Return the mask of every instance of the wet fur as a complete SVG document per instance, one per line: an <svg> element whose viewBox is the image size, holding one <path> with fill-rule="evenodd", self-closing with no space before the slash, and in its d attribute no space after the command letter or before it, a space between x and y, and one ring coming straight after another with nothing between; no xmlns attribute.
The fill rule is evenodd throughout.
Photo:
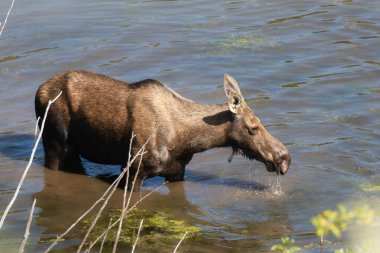
<svg viewBox="0 0 380 253"><path fill-rule="evenodd" d="M42 117L49 101L62 91L62 95L50 108L42 138L45 154L45 166L49 168L70 171L76 173L84 173L80 157L96 163L107 164L116 164L125 167L128 157L130 141L132 132L136 134L133 143L131 153L135 155L149 137L150 139L146 147L147 154L143 158L139 173L137 177L137 192L143 179L160 175L169 181L179 181L184 179L185 167L192 158L193 154L217 147L232 147L234 154L241 150L246 157L264 162L269 170L268 164L275 164L278 173L285 174L290 163L290 157L285 147L268 133L253 112L244 101L237 83L231 76L225 74L224 87L229 103L220 105L211 105L199 104L183 97L158 81L149 79L130 84L99 74L88 71L68 71L57 74L40 86L35 97L36 117ZM129 189L138 166L134 163L130 169ZM257 129L252 132L253 125Z"/></svg>
<svg viewBox="0 0 380 253"><path fill-rule="evenodd" d="M139 176L139 182L145 178L156 176L162 176L171 181L183 180L185 167L191 159L194 153L203 151L216 146L228 146L225 136L229 128L233 117L227 105L201 105L182 97L158 81L149 79L136 83L128 84L106 76L87 71L71 71L58 74L43 84L36 93L35 107L37 117L42 116L49 100L62 90L62 97L52 105L48 116L43 135L43 142L45 153L45 166L49 168L65 170L77 173L84 173L80 157L84 157L90 161L103 164L117 164L125 167L132 131L137 135L133 143L132 153L136 152L152 134L151 140L146 147L148 152L143 161ZM206 131L213 132L213 136L203 136ZM135 172L137 168L133 165L130 171Z"/></svg>

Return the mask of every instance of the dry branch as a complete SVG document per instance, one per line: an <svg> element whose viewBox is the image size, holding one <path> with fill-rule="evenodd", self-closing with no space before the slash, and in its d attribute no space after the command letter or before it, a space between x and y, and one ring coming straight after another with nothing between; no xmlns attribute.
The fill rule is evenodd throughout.
<svg viewBox="0 0 380 253"><path fill-rule="evenodd" d="M137 169L137 171L134 178L129 196L128 201L126 201L127 192L129 175L129 171L128 169L127 178L127 182L124 189L124 193L122 210L121 214L120 219L118 230L116 234L113 250L112 252L115 253L117 248L117 246L121 232L123 221L126 213L126 209L128 208L135 186L135 183L137 179L142 161L143 156L145 152L145 150L144 148L142 154L140 157L139 163Z"/></svg>
<svg viewBox="0 0 380 253"><path fill-rule="evenodd" d="M136 238L136 239L133 245L131 253L133 253L136 247L139 237L141 229L142 229L143 219L142 219L140 223L138 232Z"/></svg>
<svg viewBox="0 0 380 253"><path fill-rule="evenodd" d="M166 182L165 182L145 195L138 201L132 206L126 209L125 214L127 214L135 207L154 192L155 192L168 182L167 180ZM90 249L104 236L106 232L104 232L90 244ZM118 224L119 224L120 218L120 216L116 221L109 226L109 230Z"/></svg>
<svg viewBox="0 0 380 253"><path fill-rule="evenodd" d="M66 235L97 206L102 201L108 202L108 200L112 195L116 189L121 180L129 169L129 168L137 158L145 153L145 147L149 141L151 137L150 136L143 145L136 155L131 158L130 161L124 169L120 174L109 187L106 191L87 211L81 216L63 233L55 239L52 243L43 253L47 253ZM99 217L94 220L90 228L78 249L79 253L83 246L95 224L99 218L102 211L107 203L101 207L101 211L98 213ZM99 239L103 238L105 231L94 243L90 243L89 252L93 246L97 243ZM116 225L120 221L120 217L117 221L110 226L110 229ZM136 135L132 134L132 138Z"/></svg>
<svg viewBox="0 0 380 253"><path fill-rule="evenodd" d="M139 166L140 166L142 158L145 152L145 147L148 143L149 139L148 140L141 148L137 153L127 165L127 166L115 181L117 182L113 187L113 188L110 193L107 197L102 206L99 210L96 216L82 241L77 250L77 253L81 253L80 252L87 240L91 232L92 231L101 215L109 200L115 191L119 183L124 176L127 171L129 171L130 166L132 165L136 158L140 156L140 161ZM131 194L132 194L136 179L137 179L139 168L138 169L133 182L133 187L131 190ZM131 143L133 140L132 138L135 136L132 133ZM128 184L128 182L125 183Z"/></svg>
<svg viewBox="0 0 380 253"><path fill-rule="evenodd" d="M123 211L126 205L126 200L127 194L128 182L130 173L129 169L127 172L127 176L126 183L124 187L123 202L122 207L121 218L119 223L119 227L115 237L115 240L113 249L112 253L116 252L117 246L121 232L122 226L123 221L124 213ZM141 158L140 161L142 158L141 156ZM133 190L132 188L131 191ZM131 193L132 195L132 192Z"/></svg>
<svg viewBox="0 0 380 253"><path fill-rule="evenodd" d="M17 187L13 197L10 202L3 214L3 215L0 221L0 229L1 229L4 223L6 217L14 203L17 197L22 185L31 166L36 151L43 132L47 116L49 110L51 105L52 104L61 96L62 92L62 90L53 100L49 100L48 104L46 108L43 120L41 126L40 132L36 141L26 168L25 169L21 179Z"/></svg>
<svg viewBox="0 0 380 253"><path fill-rule="evenodd" d="M32 220L35 206L36 202L36 199L34 199L30 213L28 221L26 227L24 236L19 249L19 253L23 253L24 252L24 248L26 244L26 242L29 236L29 233Z"/></svg>
<svg viewBox="0 0 380 253"><path fill-rule="evenodd" d="M39 127L38 127L40 119L39 115L36 121L35 130L34 136L35 134L35 142L36 140L38 135L38 131Z"/></svg>
<svg viewBox="0 0 380 253"><path fill-rule="evenodd" d="M177 253L176 252L182 242L185 238L188 232L189 231L186 231L181 239L174 250L173 253Z"/></svg>
<svg viewBox="0 0 380 253"><path fill-rule="evenodd" d="M103 205L102 205L94 219L91 224L82 241L77 250L78 253L80 252L88 238L91 232L95 226L102 213L108 202L111 197L116 189L122 177L119 176L114 182L116 182L112 187L111 191L110 192L104 201Z"/></svg>
<svg viewBox="0 0 380 253"><path fill-rule="evenodd" d="M113 218L111 218L108 226L106 230L102 241L100 246L99 253L102 253L103 247L109 231L111 229L112 219ZM93 243L91 241L90 245ZM91 250L90 246L89 248L89 250Z"/></svg>
<svg viewBox="0 0 380 253"><path fill-rule="evenodd" d="M110 224L106 230L95 240L90 243L88 248L85 252L90 252L97 242L102 239L100 250L101 253L105 240L108 233L112 228L118 224L121 226L123 217L131 211L135 207L154 192L167 183L165 182L145 195L139 200L137 201L130 208L129 206L139 171L142 160L142 156L146 153L145 148L150 140L151 136L145 142L140 149L133 157L131 156L132 144L133 139L135 136L134 132L132 134L130 146L130 150L128 156L128 161L127 165L102 196L83 214L62 234L56 238L48 248L43 252L47 253L66 235L97 206L100 202L105 201L101 207L77 250L77 252L81 252L81 251L89 236L89 235L96 224L108 202L108 201L115 191L121 180L125 175L128 171L126 185L124 189L124 197L123 204L122 213L118 219L114 222L110 221ZM126 200L126 191L128 186L129 176L129 169L138 157L140 157L140 159L130 191L131 191L127 203ZM118 237L115 243L117 246ZM119 232L121 229L119 226Z"/></svg>
<svg viewBox="0 0 380 253"><path fill-rule="evenodd" d="M11 6L10 7L8 11L5 19L3 24L0 23L0 38L4 29L10 13L15 1L16 0L12 0Z"/></svg>
<svg viewBox="0 0 380 253"><path fill-rule="evenodd" d="M106 199L107 195L111 196L114 191L123 177L127 169L124 169L123 171L114 181L108 188L105 192L91 207L74 222L66 231L56 238L53 242L44 252L45 253L49 252L55 245L77 225L82 220L100 203ZM138 156L134 157L133 157L130 163L132 164L137 157Z"/></svg>
<svg viewBox="0 0 380 253"><path fill-rule="evenodd" d="M117 185L120 180L119 179L121 175L119 175L119 177L112 183L101 197L84 213L64 232L53 241L53 243L43 252L46 253L48 252L66 235L83 219L101 202L105 200L105 198L109 192L109 191L113 189L115 185Z"/></svg>

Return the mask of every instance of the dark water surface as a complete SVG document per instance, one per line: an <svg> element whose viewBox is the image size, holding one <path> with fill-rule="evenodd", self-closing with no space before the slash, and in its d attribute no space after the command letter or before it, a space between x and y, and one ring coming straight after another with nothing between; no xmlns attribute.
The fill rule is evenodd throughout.
<svg viewBox="0 0 380 253"><path fill-rule="evenodd" d="M331 1L165 1L43 0L29 1L21 0L16 2L0 42L0 212L5 209L25 167L34 143L34 94L40 84L57 72L70 69L88 69L128 81L136 81L147 78L156 78L185 96L204 103L225 103L226 99L221 85L224 72L231 73L239 81L244 96L271 133L286 144L292 155L293 161L289 173L281 178L282 196L277 196L272 188L277 184L278 178L267 173L263 165L237 157L228 165L227 159L231 152L227 149L212 150L195 156L187 168L185 182L163 187L143 202L142 207L155 211L163 211L202 229L201 237L196 241L185 241L180 249L189 252L266 252L284 234L292 235L300 246L316 241L309 218L326 208L333 208L338 204L369 203L374 209L380 209L380 192L363 192L363 185L380 183L380 2L376 0ZM17 201L0 234L0 252L17 252L33 198L38 199L27 252L39 252L50 244L37 241L41 238L51 238L61 233L99 197L108 185L97 178L50 171L43 168L43 152L40 148ZM56 248L70 253L80 241L77 233L73 233ZM119 169L86 163L90 174L116 171ZM145 181L141 195L164 182L160 178ZM2 23L11 1L1 0L0 5L0 18ZM121 190L109 206L116 208L120 207ZM172 251L176 245L169 245L159 251ZM307 248L303 252L320 252L315 248ZM137 247L137 252L145 252L150 250ZM127 246L121 245L120 250L129 250Z"/></svg>

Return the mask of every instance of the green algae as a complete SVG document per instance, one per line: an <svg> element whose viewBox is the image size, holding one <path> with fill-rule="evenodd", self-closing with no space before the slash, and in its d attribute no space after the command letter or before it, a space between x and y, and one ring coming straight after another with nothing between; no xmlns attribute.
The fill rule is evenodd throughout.
<svg viewBox="0 0 380 253"><path fill-rule="evenodd" d="M187 224L185 221L171 218L168 214L161 212L156 212L135 208L124 217L123 224L120 236L119 243L122 244L131 245L135 242L141 220L144 219L138 242L138 247L152 250L159 250L167 248L171 245L175 246L179 242L187 230L187 233L185 240L195 240L200 236L201 228ZM88 241L93 241L101 235L107 229L110 219L114 221L120 217L121 211L120 209L111 209L102 215L89 237ZM117 230L117 226L109 230L106 240L105 241L105 245L113 245ZM90 226L94 216L82 222L84 223L82 231L84 235Z"/></svg>
<svg viewBox="0 0 380 253"><path fill-rule="evenodd" d="M295 83L290 83L282 85L281 87L288 88L296 88L300 86L300 85L307 84L307 82L293 82Z"/></svg>
<svg viewBox="0 0 380 253"><path fill-rule="evenodd" d="M255 51L261 48L271 48L275 46L277 42L277 38L269 36L258 34L245 33L241 34L228 34L224 36L218 40L207 44L207 53L211 55L218 55L229 54L234 51L246 52L249 51Z"/></svg>
<svg viewBox="0 0 380 253"><path fill-rule="evenodd" d="M0 59L0 63L2 63L16 60L22 58L26 57L24 56L8 56Z"/></svg>
<svg viewBox="0 0 380 253"><path fill-rule="evenodd" d="M116 58L118 59L111 60L107 63L101 65L98 67L107 67L112 65L115 64L122 62L126 60L128 60L129 57L127 56L123 56L125 57Z"/></svg>
<svg viewBox="0 0 380 253"><path fill-rule="evenodd" d="M241 48L254 46L262 44L264 41L264 39L262 38L255 38L248 35L237 36L229 35L230 36L226 36L225 40L218 43L218 45L222 47L227 49L234 48Z"/></svg>

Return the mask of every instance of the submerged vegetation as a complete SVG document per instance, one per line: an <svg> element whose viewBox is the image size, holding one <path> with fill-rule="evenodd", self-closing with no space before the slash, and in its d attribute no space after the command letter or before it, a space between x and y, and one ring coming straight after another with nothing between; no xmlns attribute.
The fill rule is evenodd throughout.
<svg viewBox="0 0 380 253"><path fill-rule="evenodd" d="M379 192L380 190L380 179L379 177L375 177L370 181L360 186L361 190L365 192Z"/></svg>
<svg viewBox="0 0 380 253"><path fill-rule="evenodd" d="M141 230L137 247L152 250L162 250L167 248L170 252L187 231L187 234L185 240L196 240L200 235L201 229L198 227L189 225L184 221L170 218L169 215L161 212L154 212L149 210L134 208L125 216L119 239L119 243L131 245L135 242L138 233L140 221L144 220ZM104 213L98 222L98 225L93 230L89 238L89 241L93 241L104 232L104 228L107 227L110 220L115 220L120 217L121 209L113 209ZM118 229L115 227L110 229L105 240L105 245L113 245ZM93 220L93 217L83 221L82 233L86 233ZM173 244L173 248L169 246Z"/></svg>
<svg viewBox="0 0 380 253"><path fill-rule="evenodd" d="M214 55L227 54L237 50L240 51L255 51L261 48L266 47L270 48L275 46L277 42L277 39L273 37L260 34L245 33L240 35L234 34L228 34L219 40L208 44L208 49L207 47L208 54Z"/></svg>

